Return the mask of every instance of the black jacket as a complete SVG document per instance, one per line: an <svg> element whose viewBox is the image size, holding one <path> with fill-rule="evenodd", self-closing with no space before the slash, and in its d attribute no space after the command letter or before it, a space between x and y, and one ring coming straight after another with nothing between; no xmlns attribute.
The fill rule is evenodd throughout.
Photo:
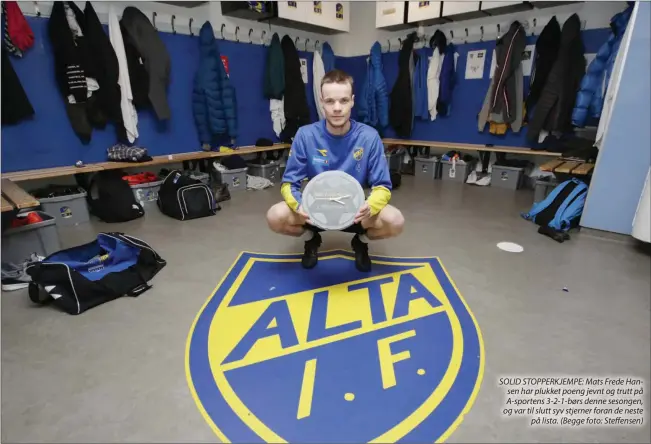
<svg viewBox="0 0 651 444"><path fill-rule="evenodd" d="M15 124L34 115L34 110L11 63L4 45L2 47L2 58L1 67L2 71L1 82L1 102L2 124Z"/></svg>
<svg viewBox="0 0 651 444"><path fill-rule="evenodd" d="M146 16L138 9L134 7L126 7L123 12L122 18L120 23L123 34L131 46L130 50L135 50L143 61L148 77L148 98L158 119L167 121L172 115L167 100L167 88L170 82L171 62L168 52L157 31Z"/></svg>
<svg viewBox="0 0 651 444"><path fill-rule="evenodd" d="M399 73L396 81L390 94L390 103L389 120L396 133L400 137L408 137L412 134L414 112L413 108L412 85L412 80L414 65L413 56L412 54L416 33L411 33L403 43L399 55Z"/></svg>
<svg viewBox="0 0 651 444"><path fill-rule="evenodd" d="M267 55L265 68L263 90L264 98L282 100L285 87L285 71L283 51L278 33L274 33L270 44L267 50Z"/></svg>
<svg viewBox="0 0 651 444"><path fill-rule="evenodd" d="M549 74L557 58L560 45L561 35L561 28L559 23L555 16L546 25L540 34L536 42L533 64L533 69L530 79L531 83L529 93L526 99L526 111L525 120L528 120L528 115L538 102L542 91L546 83Z"/></svg>
<svg viewBox="0 0 651 444"><path fill-rule="evenodd" d="M307 101L306 88L301 75L299 56L293 41L289 36L285 35L282 39L281 43L284 60L285 77L284 98L284 111L286 123L283 131L281 135L281 139L286 141L294 137L299 128L304 125L310 123L310 114Z"/></svg>
<svg viewBox="0 0 651 444"><path fill-rule="evenodd" d="M563 25L559 52L541 94L533 116L530 120L527 137L531 141L537 141L541 130L564 133L572 129L571 116L577 92L582 78L585 73L586 63L584 56L584 48L581 35L581 27L580 20L577 14L573 14Z"/></svg>
<svg viewBox="0 0 651 444"><path fill-rule="evenodd" d="M526 36L524 28L518 21L514 21L505 35L500 38L496 43L495 53L496 59L496 65L495 72L493 76L495 82L490 101L490 113L501 113L503 117L504 123L512 123L516 118L516 107L520 105L516 101L516 70L521 65L522 59L522 55L526 45Z"/></svg>
<svg viewBox="0 0 651 444"><path fill-rule="evenodd" d="M118 140L122 142L126 140L126 132L124 128L120 106L121 92L118 83L119 68L117 58L110 42L91 3L87 2L83 12L72 2L54 2L48 25L48 30L54 54L56 80L66 105L66 110L73 129L83 143L88 143L91 138L92 128L104 128L107 122L112 121L115 125ZM66 3L74 14L77 23L83 35L75 37L67 21L65 7ZM94 78L100 88L89 97L86 78ZM73 97L75 103L70 103L69 96Z"/></svg>

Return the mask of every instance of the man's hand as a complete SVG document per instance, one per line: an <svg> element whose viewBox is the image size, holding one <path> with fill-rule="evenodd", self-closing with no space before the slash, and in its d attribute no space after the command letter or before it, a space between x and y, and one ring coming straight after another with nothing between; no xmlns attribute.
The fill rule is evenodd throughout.
<svg viewBox="0 0 651 444"><path fill-rule="evenodd" d="M359 210L356 216L355 215L354 223L360 223L371 218L371 211L369 206L367 202L364 203L364 204Z"/></svg>
<svg viewBox="0 0 651 444"><path fill-rule="evenodd" d="M303 209L300 205L296 212L303 220L303 223L307 223L312 224L309 218L309 216Z"/></svg>

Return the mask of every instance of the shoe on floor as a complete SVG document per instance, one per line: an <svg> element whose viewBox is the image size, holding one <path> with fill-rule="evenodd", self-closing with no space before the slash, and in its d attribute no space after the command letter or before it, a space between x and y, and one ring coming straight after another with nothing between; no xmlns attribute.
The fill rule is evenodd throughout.
<svg viewBox="0 0 651 444"><path fill-rule="evenodd" d="M362 272L369 272L371 269L371 261L369 257L368 250L368 244L363 242L359 239L359 235L355 235L351 241L351 245L354 251L355 255L355 264L357 269Z"/></svg>
<svg viewBox="0 0 651 444"><path fill-rule="evenodd" d="M31 277L25 272L27 266L32 263L41 261L45 258L32 253L29 258L20 264L8 263L1 263L1 287L3 291L14 291L25 288L28 286L31 281Z"/></svg>
<svg viewBox="0 0 651 444"><path fill-rule="evenodd" d="M317 265L318 261L318 250L321 245L322 241L320 234L315 232L312 238L305 242L304 253L301 261L303 268L308 269L312 269Z"/></svg>

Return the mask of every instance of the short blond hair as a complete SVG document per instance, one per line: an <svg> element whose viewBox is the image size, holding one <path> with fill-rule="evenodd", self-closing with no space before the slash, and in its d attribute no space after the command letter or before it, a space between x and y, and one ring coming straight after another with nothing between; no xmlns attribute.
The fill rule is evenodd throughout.
<svg viewBox="0 0 651 444"><path fill-rule="evenodd" d="M349 83L352 91L354 80L353 82L353 77L344 71L339 69L334 69L325 74L321 81L321 89L325 84L334 83Z"/></svg>

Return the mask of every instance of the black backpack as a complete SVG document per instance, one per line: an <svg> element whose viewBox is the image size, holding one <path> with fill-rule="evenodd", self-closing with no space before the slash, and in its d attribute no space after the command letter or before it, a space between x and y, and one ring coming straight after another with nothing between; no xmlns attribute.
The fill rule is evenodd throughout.
<svg viewBox="0 0 651 444"><path fill-rule="evenodd" d="M122 179L124 173L120 170L105 170L97 173L92 179L88 188L87 199L90 212L98 217L105 222L111 223L126 222L142 217L145 213L143 207L137 201L127 181Z"/></svg>
<svg viewBox="0 0 651 444"><path fill-rule="evenodd" d="M183 174L177 170L172 170L164 180L160 187L157 203L162 213L179 220L187 220L216 215L217 210L222 209L216 201L213 193L209 187L199 180L195 179Z"/></svg>

